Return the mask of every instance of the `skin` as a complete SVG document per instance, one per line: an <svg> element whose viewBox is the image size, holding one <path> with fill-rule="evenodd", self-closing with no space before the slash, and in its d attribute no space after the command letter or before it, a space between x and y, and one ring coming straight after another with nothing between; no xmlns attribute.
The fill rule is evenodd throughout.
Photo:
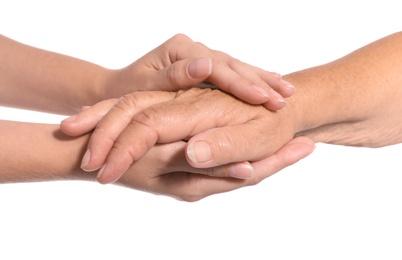
<svg viewBox="0 0 402 260"><path fill-rule="evenodd" d="M201 44L194 42L185 35L176 35L135 62L122 69L112 70L78 59L25 45L0 35L0 105L63 114L74 114L100 101L139 91L164 90L174 90L191 87L199 84L216 87L246 100L251 103L262 104L266 108L274 110L284 107L283 97L291 96L295 90L290 83L283 80L279 74L265 71L237 60L224 53L212 50ZM308 138L298 138L288 144L267 160L253 166L249 163L231 164L219 167L201 169L190 166L185 158L185 141L180 141L155 146L141 159L131 166L124 178L120 179L116 184L157 194L162 194L188 201L195 201L210 195L235 189L253 184L307 156L314 148L314 144ZM1 145L0 160L2 167L0 174L0 183L15 182L28 182L62 180L94 180L96 176L83 172L80 168L80 159L84 154L89 138L88 134L77 137L68 137L59 130L59 125L25 123L0 120ZM256 168L255 178L247 180L237 180L229 178L213 178L209 176L229 176L234 167L237 173L243 171L249 172Z"/></svg>
<svg viewBox="0 0 402 260"><path fill-rule="evenodd" d="M116 181L132 163L141 158L153 145L187 139L186 154L188 162L195 167L212 167L229 163L245 161L257 161L267 157L291 140L295 136L305 136L311 138L316 142L355 146L378 147L402 142L402 126L399 119L402 109L399 101L402 97L402 48L402 33L395 33L367 45L341 58L326 64L285 75L284 79L297 86L297 92L288 99L286 108L273 113L258 106L248 105L219 91L192 89L185 92L167 94L163 92L148 94L157 96L144 107L135 106L137 100L142 100L143 96L133 95L124 97L104 112L105 116L98 123L91 114L101 113L94 108L85 111L71 121L63 122L62 127L63 131L76 135L95 128L88 146L91 156L84 156L85 167L96 168L102 166L98 174L98 182L105 183ZM117 126L112 127L118 120L122 120Z"/></svg>
<svg viewBox="0 0 402 260"><path fill-rule="evenodd" d="M92 105L103 100L122 96L126 94L138 91L161 90L175 90L191 87L201 83L213 84L224 91L231 93L253 104L264 104L267 108L275 110L284 107L283 97L287 97L293 94L295 90L290 83L283 80L279 74L265 71L242 62L224 53L212 50L201 44L193 41L185 35L178 34L128 66L120 69L112 70L72 57L32 47L15 41L4 36L0 35L0 105L68 115L78 113L82 106Z"/></svg>
<svg viewBox="0 0 402 260"><path fill-rule="evenodd" d="M269 158L253 165L255 172L253 178L245 180L211 177L207 175L213 175L208 169L199 169L191 167L187 162L184 154L185 142L176 142L168 144L154 146L143 158L132 165L124 176L114 184L125 187L148 192L155 194L169 196L179 200L193 202L214 194L225 192L251 185L255 185L269 176L305 157L313 151L314 143L306 137L296 138ZM96 176L82 171L80 167L80 161L85 151L89 138L89 134L78 137L69 137L60 132L59 125L30 123L9 121L0 121L0 131L3 137L0 141L1 148L0 157L2 168L0 176L0 183L30 182L68 180L94 181ZM215 169L222 172L226 169Z"/></svg>

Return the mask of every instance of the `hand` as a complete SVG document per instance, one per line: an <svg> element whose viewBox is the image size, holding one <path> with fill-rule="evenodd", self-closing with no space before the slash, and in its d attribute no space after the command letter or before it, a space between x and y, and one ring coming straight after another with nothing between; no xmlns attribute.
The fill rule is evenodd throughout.
<svg viewBox="0 0 402 260"><path fill-rule="evenodd" d="M230 93L251 104L262 104L270 110L277 110L283 108L286 104L283 98L289 97L295 92L295 88L276 73L268 72L240 61L222 52L212 50L200 43L194 42L184 34L178 34L127 67L122 69L113 71L105 84L107 93L105 97L119 97L135 91L142 91L159 90L174 91L195 86L200 84L209 86L214 85L223 91Z"/></svg>
<svg viewBox="0 0 402 260"><path fill-rule="evenodd" d="M257 184L266 178L308 156L314 149L315 145L310 139L303 137L299 137L292 140L271 156L260 161L251 163L254 170L254 174L252 178L244 180L229 178L214 178L207 176L211 174L210 169L201 169L191 167L186 160L184 154L186 143L182 141L169 144L159 144L150 149L148 153L139 160L132 164L125 174L116 182L116 184L160 195L166 195L181 200L192 202L197 201L211 195L231 191L243 187ZM222 166L215 174L220 175L223 173L226 166Z"/></svg>
<svg viewBox="0 0 402 260"><path fill-rule="evenodd" d="M138 160L153 146L157 143L168 143L186 139L190 139L187 145L186 152L190 164L196 167L208 168L235 162L256 161L263 159L275 152L286 143L291 140L295 132L291 117L282 110L275 113L269 112L261 106L255 106L247 104L217 90L203 89L194 88L187 91L173 92L144 92L127 95L119 100L110 100L102 102L84 111L78 115L63 121L61 125L62 131L70 135L79 135L90 131L96 126L88 145L88 150L83 158L82 165L83 169L89 171L96 170L102 167L98 174L98 182L107 183L115 181L124 173L133 162ZM105 115L105 106L109 107L114 104L113 108ZM205 144L209 145L210 152L205 152Z"/></svg>

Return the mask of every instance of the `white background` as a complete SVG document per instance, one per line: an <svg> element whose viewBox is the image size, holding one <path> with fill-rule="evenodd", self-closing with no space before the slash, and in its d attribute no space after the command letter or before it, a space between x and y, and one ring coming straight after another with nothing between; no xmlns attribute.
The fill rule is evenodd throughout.
<svg viewBox="0 0 402 260"><path fill-rule="evenodd" d="M398 145L379 149L354 148L319 144L311 156L271 177L258 185L210 197L195 203L187 203L111 185L79 182L57 182L30 184L9 184L0 186L0 259L259 259L402 259L402 190L401 163L402 147ZM300 1L296 0L258 1L253 0L243 1L151 1L40 1L0 0L0 33L24 43L83 59L111 68L119 68L127 65L177 33L184 33L214 49L221 50L248 63L282 74L328 62L379 38L400 30L402 26L402 15L397 1ZM64 117L0 108L0 118L28 121L57 123Z"/></svg>

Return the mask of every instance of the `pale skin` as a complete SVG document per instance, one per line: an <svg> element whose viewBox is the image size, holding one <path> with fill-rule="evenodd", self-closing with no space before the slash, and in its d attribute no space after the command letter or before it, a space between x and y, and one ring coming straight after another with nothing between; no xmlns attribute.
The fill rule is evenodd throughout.
<svg viewBox="0 0 402 260"><path fill-rule="evenodd" d="M36 48L15 41L0 34L0 104L2 105L69 115L79 112L83 106L91 105L106 99L118 97L137 91L166 90L172 91L193 86L205 82L213 84L224 91L229 92L253 104L263 104L269 109L275 110L283 108L285 104L283 97L288 97L296 91L290 83L283 80L279 74L262 70L242 62L222 52L212 50L202 44L193 41L185 35L178 34L128 66L124 68L114 70L105 68L89 62L72 57Z"/></svg>
<svg viewBox="0 0 402 260"><path fill-rule="evenodd" d="M63 131L72 135L77 135L95 129L88 146L90 156L84 156L83 161L85 167L96 169L101 167L98 173L98 182L108 183L118 180L132 163L142 158L153 145L188 139L186 146L186 157L189 164L195 167L213 167L235 162L249 161L256 162L269 156L288 142L295 136L306 136L317 142L354 146L379 147L402 142L402 124L399 118L402 111L402 47L402 33L395 33L367 45L341 58L326 64L285 75L284 79L297 87L297 92L287 100L287 107L274 113L259 106L250 106L219 91L194 89L176 94L161 92L148 94L155 97L148 104L139 106L134 101L143 99L138 94L128 95L119 100L111 100L109 106L94 106L75 117L62 123ZM114 128L110 127L119 120L123 120Z"/></svg>
<svg viewBox="0 0 402 260"><path fill-rule="evenodd" d="M71 114L81 111L82 107L94 104L99 101L138 91L161 89L172 90L189 87L206 82L214 85L254 104L261 104L271 110L282 109L285 105L283 98L292 95L295 91L294 87L277 73L268 72L239 61L222 52L215 51L182 35L177 35L132 64L119 70L110 70L83 60L31 47L0 35L0 104L8 106L62 114ZM158 194L162 194L189 201L195 201L210 195L254 184L305 157L315 148L313 142L306 138L298 138L288 144L271 157L259 164L253 165L232 164L227 166L200 169L190 166L185 158L185 142L181 141L153 147L143 158L132 165L125 176L117 184ZM74 138L68 137L61 133L58 125L25 123L0 120L1 144L0 160L2 167L0 174L0 183L13 182L63 180L94 180L94 176L81 170L79 162L85 151L89 138L89 134ZM234 168L241 171L243 167L256 168L255 178L246 181L229 178L213 178L209 176L227 176Z"/></svg>
<svg viewBox="0 0 402 260"><path fill-rule="evenodd" d="M272 156L258 163L253 163L254 173L253 178L245 180L230 178L224 178L210 177L209 169L197 169L192 167L187 163L184 151L186 142L176 142L164 145L156 145L140 160L133 164L124 176L114 184L134 189L167 196L186 201L197 201L211 195L229 191L250 185L254 185L273 174L305 157L313 151L314 143L307 138L301 137L291 141ZM2 168L0 176L0 183L6 183L69 180L77 180L94 181L96 176L82 171L80 167L80 161L85 151L89 135L84 135L76 138L68 137L60 132L59 125L41 124L7 121L0 121L0 130L3 137L0 141L1 148L0 157Z"/></svg>

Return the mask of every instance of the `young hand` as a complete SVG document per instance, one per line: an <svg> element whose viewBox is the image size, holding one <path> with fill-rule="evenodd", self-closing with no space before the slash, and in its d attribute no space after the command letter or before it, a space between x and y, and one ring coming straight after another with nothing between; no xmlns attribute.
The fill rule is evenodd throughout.
<svg viewBox="0 0 402 260"><path fill-rule="evenodd" d="M277 73L269 72L240 61L223 52L213 50L200 43L192 41L189 37L182 34L178 34L125 68L112 71L104 84L107 98L114 97L119 97L135 91L144 91L157 90L174 91L195 86L215 86L223 91L230 93L250 104L262 104L270 110L277 110L282 108L286 105L284 98L291 96L296 90L290 83L286 81Z"/></svg>

